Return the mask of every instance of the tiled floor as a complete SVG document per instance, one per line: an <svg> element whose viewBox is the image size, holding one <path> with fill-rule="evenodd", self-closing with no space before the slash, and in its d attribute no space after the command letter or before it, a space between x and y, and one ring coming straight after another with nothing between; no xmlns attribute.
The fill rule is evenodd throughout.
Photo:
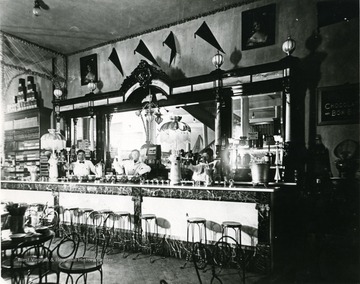
<svg viewBox="0 0 360 284"><path fill-rule="evenodd" d="M247 271L246 278L246 283L255 283L259 284L272 283L307 283L311 284L324 283L360 283L359 272L359 262L358 251L350 250L345 246L337 246L325 247L323 244L321 250L310 241L307 246L293 244L295 246L291 253L284 253L284 261L277 270L269 277ZM104 274L104 284L143 284L161 283L178 284L183 284L200 283L194 267L191 263L184 269L179 268L185 263L184 260L172 258L158 259L153 263L150 263L150 258L145 255L140 255L139 259L133 260L135 254L131 254L126 258L123 257L123 253L115 252L105 256L103 268ZM223 284L242 283L238 273L235 269L224 269L218 274ZM200 272L202 283L211 283L212 274L211 267L205 272ZM98 271L89 274L88 281L89 284L101 283ZM10 279L1 279L0 283L11 283ZM64 283L66 278L62 274L60 283ZM217 280L212 283L220 283ZM55 278L49 278L50 281ZM163 280L167 282L159 282Z"/></svg>
<svg viewBox="0 0 360 284"><path fill-rule="evenodd" d="M137 255L131 253L128 257L124 258L122 253L114 252L105 256L103 268L104 276L104 284L132 284L141 283L150 284L155 283L183 284L200 283L197 276L196 271L192 263L188 263L184 269L179 268L186 262L184 260L172 258L165 258L165 259L154 256L155 262L150 264L150 258L146 255L140 255L136 260L132 259ZM241 278L236 269L224 269L219 273L219 277L223 283L241 283ZM246 274L246 283L266 283L267 281L263 282L264 276L251 273ZM200 271L200 276L203 283L211 283L212 274L210 267L206 272ZM99 272L89 273L88 282L90 284L100 283L100 276ZM65 276L61 274L60 284L65 282ZM11 283L9 279L2 279L2 283ZM47 280L49 281L56 279L52 276ZM213 283L221 283L215 280Z"/></svg>

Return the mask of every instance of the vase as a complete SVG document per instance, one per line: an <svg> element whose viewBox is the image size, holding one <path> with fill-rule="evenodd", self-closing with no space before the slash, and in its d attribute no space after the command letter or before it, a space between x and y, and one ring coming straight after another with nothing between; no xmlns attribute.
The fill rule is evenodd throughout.
<svg viewBox="0 0 360 284"><path fill-rule="evenodd" d="M24 227L25 219L24 215L9 215L9 225L11 233L11 234L24 233Z"/></svg>

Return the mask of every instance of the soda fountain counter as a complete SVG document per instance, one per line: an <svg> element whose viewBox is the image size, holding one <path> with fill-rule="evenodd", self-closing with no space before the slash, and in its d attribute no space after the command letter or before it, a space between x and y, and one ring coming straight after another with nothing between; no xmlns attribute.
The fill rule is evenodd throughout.
<svg viewBox="0 0 360 284"><path fill-rule="evenodd" d="M1 180L2 201L33 203L46 203L50 206L60 206L64 208L85 207L95 210L127 211L131 213L135 235L141 233L141 214L154 213L158 219L166 222L167 226L161 227L158 221L158 232L169 255L183 258L186 254L182 252L183 244L186 240L187 217L201 217L206 219L207 234L208 244L215 243L221 236L221 223L225 221L236 221L242 224L241 238L243 250L250 255L249 260L252 266L258 271L269 272L273 270L277 263L285 244L289 242L288 236L292 234L290 231L295 220L293 209L291 202L297 194L297 187L295 183L269 183L265 185L254 185L250 182L237 182L231 186L220 184L213 186L195 186L191 184L170 185L152 181L147 184L117 183L113 180L107 183L89 182L32 182Z"/></svg>

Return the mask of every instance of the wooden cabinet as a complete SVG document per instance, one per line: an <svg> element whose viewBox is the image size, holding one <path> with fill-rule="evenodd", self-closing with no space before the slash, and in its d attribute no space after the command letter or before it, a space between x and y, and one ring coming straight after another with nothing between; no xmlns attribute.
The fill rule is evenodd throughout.
<svg viewBox="0 0 360 284"><path fill-rule="evenodd" d="M31 109L5 114L5 121L4 125L5 135L5 145L4 150L5 154L4 169L4 175L12 177L12 176L23 177L29 175L29 167L33 166L37 166L39 172L41 168L41 143L40 139L43 134L47 133L50 126L50 115L52 110L47 108L34 108Z"/></svg>

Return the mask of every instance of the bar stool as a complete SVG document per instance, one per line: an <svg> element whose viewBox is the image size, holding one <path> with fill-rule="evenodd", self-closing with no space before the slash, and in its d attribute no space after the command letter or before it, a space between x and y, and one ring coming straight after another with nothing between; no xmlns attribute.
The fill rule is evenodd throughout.
<svg viewBox="0 0 360 284"><path fill-rule="evenodd" d="M199 242L201 243L203 238L203 234L202 231L204 231L204 242L205 246L207 244L206 225L206 219L201 217L192 217L187 219L187 238L186 243L189 244L189 234L191 229L191 238L192 246L187 256L185 264L180 269L184 269L186 265L191 259L192 254L193 252L195 241L195 230L196 226L198 227L199 237Z"/></svg>
<svg viewBox="0 0 360 284"><path fill-rule="evenodd" d="M94 211L92 208L81 207L83 208L78 208L74 210L74 226L77 232L84 244L85 248L85 250L88 243L88 231L87 220L90 213Z"/></svg>
<svg viewBox="0 0 360 284"><path fill-rule="evenodd" d="M152 236L153 234L157 234L156 217L156 215L154 214L142 214L140 217L141 220L144 221L144 234L141 236L144 236L144 243L142 240L140 244L139 243L140 247L141 247L145 249L149 249L150 253L149 255L153 254L152 253L152 244L153 244L152 240ZM154 223L154 232L151 232L151 224L152 220ZM133 260L136 260L141 253L140 253L135 257L134 256Z"/></svg>
<svg viewBox="0 0 360 284"><path fill-rule="evenodd" d="M203 241L202 240L202 228L204 231L204 237L205 243L204 241L205 246L207 244L206 225L206 220L205 218L197 217L187 218L187 244L189 241L189 228L191 228L192 243L194 243L195 225L197 225L199 232L199 242Z"/></svg>
<svg viewBox="0 0 360 284"><path fill-rule="evenodd" d="M61 224L60 222L61 230L66 236L70 236L74 231L72 230L74 229L73 222L74 216L73 212L74 210L72 207L71 209L69 208L60 207L60 210L62 210L61 217L60 216Z"/></svg>
<svg viewBox="0 0 360 284"><path fill-rule="evenodd" d="M113 213L113 211L109 209L101 209L97 211L98 213L102 215L103 218L102 218L104 222L103 224L104 226L104 233L107 230L105 221L108 217L109 215Z"/></svg>
<svg viewBox="0 0 360 284"><path fill-rule="evenodd" d="M221 239L216 243L220 245L222 241L229 249L228 239L232 240L235 244L235 255L233 254L232 253L231 260L239 265L242 269L242 277L244 284L245 282L245 267L246 269L245 257L244 252L242 248L241 231L242 225L240 222L232 221L226 221L222 222L222 235ZM233 229L234 231L234 238L231 237L228 233L228 229Z"/></svg>
<svg viewBox="0 0 360 284"><path fill-rule="evenodd" d="M123 257L125 258L129 255L125 253L127 242L131 245L132 241L131 217L130 213L126 211L116 211L118 212L109 213L106 220L104 222L106 229L110 237L111 251L115 248L115 244L123 247L123 253L124 251Z"/></svg>
<svg viewBox="0 0 360 284"><path fill-rule="evenodd" d="M241 231L242 225L240 222L230 221L223 221L221 227L222 225L222 236L228 236L228 229L233 229L234 231L235 236L234 238L241 247Z"/></svg>

